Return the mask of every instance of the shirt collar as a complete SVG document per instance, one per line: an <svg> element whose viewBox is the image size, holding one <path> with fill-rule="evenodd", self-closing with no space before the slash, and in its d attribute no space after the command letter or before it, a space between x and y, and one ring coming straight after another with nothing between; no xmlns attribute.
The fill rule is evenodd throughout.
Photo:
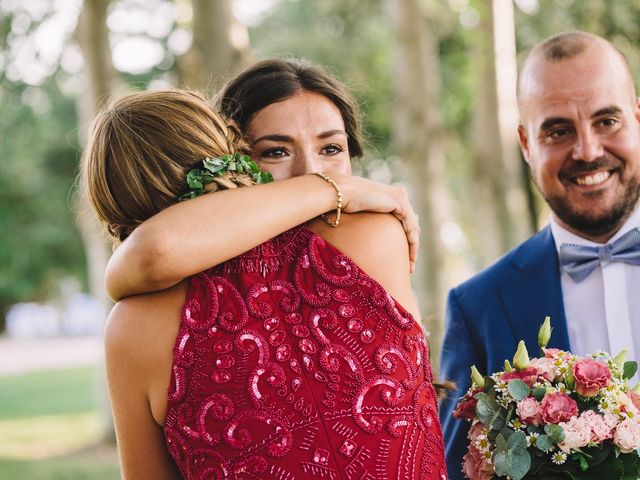
<svg viewBox="0 0 640 480"><path fill-rule="evenodd" d="M564 243L568 243L589 246L601 246L601 244L591 241L579 236L574 233L569 231L560 225L557 220L555 214L551 215L550 225L557 251L559 252L560 246ZM625 223L623 225L607 243L613 242L634 228L640 227L640 202Z"/></svg>

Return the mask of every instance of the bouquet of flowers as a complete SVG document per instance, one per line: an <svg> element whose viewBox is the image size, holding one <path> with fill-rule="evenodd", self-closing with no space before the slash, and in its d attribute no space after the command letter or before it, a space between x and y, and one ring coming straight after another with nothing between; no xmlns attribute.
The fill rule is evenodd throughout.
<svg viewBox="0 0 640 480"><path fill-rule="evenodd" d="M580 357L567 352L546 347L552 333L548 316L540 329L538 338L541 354L539 358L530 358L524 342L520 341L512 364L505 359L505 370L483 377L474 366L471 370L472 386L460 400L453 417L469 420L472 424L468 436L470 443L463 460L463 472L470 480L487 480L497 478L524 479L619 479L628 480L640 478L640 464L638 451L640 443L640 388L629 389L627 382L636 372L637 362L625 361L626 350L613 358L605 351Z"/></svg>

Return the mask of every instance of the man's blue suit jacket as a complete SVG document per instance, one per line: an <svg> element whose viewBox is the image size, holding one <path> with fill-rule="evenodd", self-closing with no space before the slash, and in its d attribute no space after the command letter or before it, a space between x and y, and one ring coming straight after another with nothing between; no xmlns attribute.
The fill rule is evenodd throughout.
<svg viewBox="0 0 640 480"><path fill-rule="evenodd" d="M441 403L440 414L446 446L447 467L451 480L462 479L461 464L467 443L466 435L470 425L467 421L454 419L452 415L458 398L466 392L470 385L470 367L474 364L483 375L504 369L504 359L512 359L519 340L524 339L531 357L538 356L537 333L546 315L550 316L553 330L549 347L569 349L569 343L562 296L557 252L550 228L546 228L511 251L492 265L451 291L448 296L445 339L443 343L439 377L456 383L457 389Z"/></svg>

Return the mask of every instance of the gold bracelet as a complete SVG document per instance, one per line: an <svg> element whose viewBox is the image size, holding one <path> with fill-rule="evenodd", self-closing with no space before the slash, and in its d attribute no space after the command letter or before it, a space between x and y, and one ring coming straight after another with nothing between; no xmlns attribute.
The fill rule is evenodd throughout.
<svg viewBox="0 0 640 480"><path fill-rule="evenodd" d="M309 174L315 175L321 178L330 184L335 190L337 195L336 216L334 221L329 219L326 214L322 214L321 217L328 225L334 228L338 226L340 222L341 215L342 209L342 194L336 182L327 175L321 172L312 172Z"/></svg>

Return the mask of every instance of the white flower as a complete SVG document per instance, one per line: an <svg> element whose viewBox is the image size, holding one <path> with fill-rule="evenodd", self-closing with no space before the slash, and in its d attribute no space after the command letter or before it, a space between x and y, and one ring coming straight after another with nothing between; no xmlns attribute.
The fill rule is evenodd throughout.
<svg viewBox="0 0 640 480"><path fill-rule="evenodd" d="M504 381L498 378L495 385L494 384L494 389L497 393L504 394L502 395L508 394L507 387L507 382Z"/></svg>
<svg viewBox="0 0 640 480"><path fill-rule="evenodd" d="M485 430L481 434L476 437L474 444L479 451L485 453L491 451L491 443L487 435L487 431Z"/></svg>
<svg viewBox="0 0 640 480"><path fill-rule="evenodd" d="M551 457L552 462L557 465L560 465L564 463L567 459L567 454L561 451L556 451L558 452L553 453Z"/></svg>
<svg viewBox="0 0 640 480"><path fill-rule="evenodd" d="M518 418L514 418L508 422L508 426L512 428L514 430L519 430L524 429L526 425Z"/></svg>
<svg viewBox="0 0 640 480"><path fill-rule="evenodd" d="M537 442L538 436L539 438L539 433L533 432L530 435L526 436L527 443L527 447L529 447L533 445L535 446Z"/></svg>

